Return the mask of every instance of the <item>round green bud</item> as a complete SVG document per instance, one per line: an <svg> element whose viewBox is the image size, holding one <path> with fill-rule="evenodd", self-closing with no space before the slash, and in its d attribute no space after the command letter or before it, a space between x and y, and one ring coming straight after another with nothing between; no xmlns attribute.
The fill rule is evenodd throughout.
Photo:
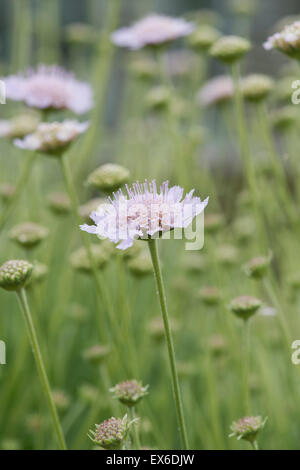
<svg viewBox="0 0 300 470"><path fill-rule="evenodd" d="M266 423L267 419L260 416L251 416L242 418L237 421L233 422L230 428L232 432L229 437L235 437L239 440L243 439L251 443L253 443L257 438L259 431L263 429Z"/></svg>
<svg viewBox="0 0 300 470"><path fill-rule="evenodd" d="M214 356L217 357L221 356L226 352L227 346L226 340L224 336L219 334L215 334L210 337L208 341L208 345L209 349Z"/></svg>
<svg viewBox="0 0 300 470"><path fill-rule="evenodd" d="M129 428L132 423L133 422L129 422L127 416L122 419L113 417L109 419L98 425L95 425L95 431L90 430L89 436L93 443L101 447L106 450L120 450L124 444L128 433Z"/></svg>
<svg viewBox="0 0 300 470"><path fill-rule="evenodd" d="M161 111L167 109L167 108L170 104L171 100L171 96L170 91L167 87L161 86L157 86L153 88L147 93L145 100L146 104L146 107L150 110L157 111Z"/></svg>
<svg viewBox="0 0 300 470"><path fill-rule="evenodd" d="M258 8L258 2L255 0L229 0L229 4L230 8L234 14L242 16L246 16L250 17L254 15L256 12Z"/></svg>
<svg viewBox="0 0 300 470"><path fill-rule="evenodd" d="M183 260L182 265L185 270L193 274L204 273L207 267L207 260L203 254L198 253L192 254L186 254Z"/></svg>
<svg viewBox="0 0 300 470"><path fill-rule="evenodd" d="M191 21L195 24L200 25L209 25L215 27L219 27L222 23L222 18L220 14L214 10L210 9L204 9L206 8L188 12L185 16L185 18Z"/></svg>
<svg viewBox="0 0 300 470"><path fill-rule="evenodd" d="M220 32L211 26L209 25L202 25L197 28L195 32L190 35L187 40L188 44L194 49L201 51L206 51L218 40L220 36Z"/></svg>
<svg viewBox="0 0 300 470"><path fill-rule="evenodd" d="M215 42L210 51L211 56L227 64L231 64L240 60L251 48L251 43L247 39L237 36L223 36Z"/></svg>
<svg viewBox="0 0 300 470"><path fill-rule="evenodd" d="M65 31L66 38L70 43L86 45L92 44L96 41L98 37L97 30L90 25L83 23L72 23L66 26Z"/></svg>
<svg viewBox="0 0 300 470"><path fill-rule="evenodd" d="M288 105L273 112L271 119L272 124L277 131L284 132L290 130L297 122L299 118L297 106Z"/></svg>
<svg viewBox="0 0 300 470"><path fill-rule="evenodd" d="M26 222L17 225L11 229L10 234L10 239L14 241L21 246L27 249L33 248L37 246L47 237L49 232L47 228L38 224L31 222Z"/></svg>
<svg viewBox="0 0 300 470"><path fill-rule="evenodd" d="M271 256L265 257L267 256L257 256L244 265L244 270L247 276L248 276L255 279L260 279L264 277L265 276L270 265L271 260Z"/></svg>
<svg viewBox="0 0 300 470"><path fill-rule="evenodd" d="M6 203L10 201L14 195L15 193L15 186L9 183L4 183L0 185L0 195L3 202Z"/></svg>
<svg viewBox="0 0 300 470"><path fill-rule="evenodd" d="M128 261L127 266L129 270L132 274L138 278L142 278L152 274L153 272L153 268L150 256L146 253L141 252L138 256L132 258Z"/></svg>
<svg viewBox="0 0 300 470"><path fill-rule="evenodd" d="M208 286L201 288L199 292L199 297L202 301L204 303L207 305L211 306L219 304L221 299L221 293L219 289L217 287L213 286Z"/></svg>
<svg viewBox="0 0 300 470"><path fill-rule="evenodd" d="M83 204L79 207L79 213L82 218L88 223L90 222L90 216L92 212L96 211L101 204L104 204L108 201L104 198L94 198Z"/></svg>
<svg viewBox="0 0 300 470"><path fill-rule="evenodd" d="M228 244L223 244L225 245L220 245L216 250L216 257L217 261L226 266L233 265L237 263L239 258L240 253L238 248L236 246Z"/></svg>
<svg viewBox="0 0 300 470"><path fill-rule="evenodd" d="M130 64L130 70L135 77L141 80L146 80L148 81L154 79L157 74L158 71L157 68L156 62L145 56L140 56L142 57L135 58Z"/></svg>
<svg viewBox="0 0 300 470"><path fill-rule="evenodd" d="M70 403L70 399L64 391L60 390L53 390L52 393L53 400L58 410L64 411L65 410L69 407Z"/></svg>
<svg viewBox="0 0 300 470"><path fill-rule="evenodd" d="M110 392L113 393L114 398L118 399L120 402L128 407L136 406L137 403L140 402L143 397L148 394L148 390L149 386L143 386L142 383L136 380L127 380L116 385L110 389Z"/></svg>
<svg viewBox="0 0 300 470"><path fill-rule="evenodd" d="M95 266L99 269L103 269L109 260L113 253L114 246L109 240L105 240L100 243L91 245L91 250L93 259ZM84 273L89 274L93 271L90 262L90 260L85 247L81 247L72 253L70 259L72 267L77 270Z"/></svg>
<svg viewBox="0 0 300 470"><path fill-rule="evenodd" d="M91 363L93 365L100 365L107 357L110 353L111 351L110 346L97 344L86 349L83 353L83 355L84 359Z"/></svg>
<svg viewBox="0 0 300 470"><path fill-rule="evenodd" d="M96 402L99 398L99 393L98 388L93 385L89 384L84 384L80 386L79 391L79 395L82 401L90 404Z"/></svg>
<svg viewBox="0 0 300 470"><path fill-rule="evenodd" d="M107 193L111 192L117 189L129 180L130 174L129 170L117 164L108 163L101 166L92 172L88 177L87 184Z"/></svg>
<svg viewBox="0 0 300 470"><path fill-rule="evenodd" d="M54 192L50 194L49 194L47 199L48 201L48 205L52 212L57 215L64 215L70 212L71 210L71 203L70 199L66 193L62 192Z"/></svg>
<svg viewBox="0 0 300 470"><path fill-rule="evenodd" d="M251 296L239 296L231 301L230 306L229 306L232 312L237 316L245 321L255 314L262 304L260 300Z"/></svg>
<svg viewBox="0 0 300 470"><path fill-rule="evenodd" d="M33 265L25 260L11 260L4 263L0 268L0 287L1 287L9 291L16 291L25 286L26 282L29 280L33 270Z"/></svg>
<svg viewBox="0 0 300 470"><path fill-rule="evenodd" d="M259 102L265 99L269 95L273 88L274 82L272 78L266 75L260 74L254 74L242 79L241 86L241 90L245 100L252 102Z"/></svg>

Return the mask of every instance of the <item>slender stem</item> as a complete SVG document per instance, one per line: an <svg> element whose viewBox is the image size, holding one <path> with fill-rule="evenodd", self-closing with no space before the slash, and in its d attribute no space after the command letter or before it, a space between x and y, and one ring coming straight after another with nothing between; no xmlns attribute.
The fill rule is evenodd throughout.
<svg viewBox="0 0 300 470"><path fill-rule="evenodd" d="M259 450L259 448L257 440L253 440L255 441L251 442L252 448L254 450Z"/></svg>
<svg viewBox="0 0 300 470"><path fill-rule="evenodd" d="M243 342L243 365L242 363L243 368L244 382L243 384L244 388L245 412L245 415L248 416L250 415L250 410L249 377L249 322L247 319L245 322L244 320L243 331L244 335Z"/></svg>
<svg viewBox="0 0 300 470"><path fill-rule="evenodd" d="M134 407L130 407L132 408L128 408L128 413L130 417L131 420L135 420L133 424L133 438L135 449L135 450L139 450L141 449L141 445L139 436L138 425L139 424L136 420L136 415Z"/></svg>
<svg viewBox="0 0 300 470"><path fill-rule="evenodd" d="M237 123L237 128L239 137L241 158L242 157L245 169L246 177L251 197L256 220L259 242L262 243L262 248L266 248L265 231L258 195L258 187L256 183L256 177L253 162L251 158L250 148L248 139L244 105L240 89L239 79L239 65L236 63L232 65L231 71L234 84L234 99Z"/></svg>
<svg viewBox="0 0 300 470"><path fill-rule="evenodd" d="M23 190L23 189L27 182L31 172L36 155L36 152L30 152L27 157L19 178L16 185L15 191L12 197L8 203L6 207L0 216L0 230L2 230L5 225L15 206L15 205L19 198Z"/></svg>
<svg viewBox="0 0 300 470"><path fill-rule="evenodd" d="M40 378L44 389L52 417L54 426L57 436L59 444L62 451L67 449L64 437L56 408L52 395L50 386L44 364L35 329L28 303L25 289L21 288L17 293L17 295L21 309L23 313L28 333Z"/></svg>
<svg viewBox="0 0 300 470"><path fill-rule="evenodd" d="M159 300L163 319L168 351L171 373L174 397L180 434L183 446L185 450L189 448L185 424L182 402L177 370L175 357L175 353L170 325L169 321L166 298L158 252L156 239L149 239L148 244L153 266Z"/></svg>

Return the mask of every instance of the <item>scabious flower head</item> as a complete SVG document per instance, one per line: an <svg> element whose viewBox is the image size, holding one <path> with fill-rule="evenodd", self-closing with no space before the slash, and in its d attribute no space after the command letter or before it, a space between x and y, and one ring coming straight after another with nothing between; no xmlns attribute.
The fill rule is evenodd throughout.
<svg viewBox="0 0 300 470"><path fill-rule="evenodd" d="M289 56L293 58L300 58L300 20L293 23L284 27L282 31L276 33L268 38L266 42L263 45L266 50L276 49Z"/></svg>
<svg viewBox="0 0 300 470"><path fill-rule="evenodd" d="M164 182L158 190L154 179L150 184L146 180L143 185L137 182L131 187L126 185L127 197L125 197L121 189L116 193L114 193L114 198L108 198L108 204L100 206L98 210L90 215L95 224L94 226L82 225L80 228L85 231L109 239L114 243L118 243L117 248L124 250L132 246L135 239L147 239L160 236L164 233L177 228L181 229L189 226L194 217L201 213L208 203L208 199L203 201L198 197L193 197L194 190L190 191L183 200L183 188L176 186L169 188L168 182Z"/></svg>
<svg viewBox="0 0 300 470"><path fill-rule="evenodd" d="M122 448L124 444L130 427L132 423L128 419L126 414L123 419L113 417L109 419L98 425L95 425L95 431L90 430L89 436L93 443L101 447L106 450L118 450Z"/></svg>
<svg viewBox="0 0 300 470"><path fill-rule="evenodd" d="M116 164L109 163L100 166L90 174L87 180L87 184L96 188L104 192L111 192L118 188L126 182L127 182L130 176L130 173L128 169L120 165Z"/></svg>
<svg viewBox="0 0 300 470"><path fill-rule="evenodd" d="M66 193L64 192L54 192L49 194L47 199L49 207L52 211L54 213L58 215L64 215L70 212L71 210L71 203L70 199Z"/></svg>
<svg viewBox="0 0 300 470"><path fill-rule="evenodd" d="M266 423L267 419L260 416L248 416L243 418L242 418L237 421L233 422L230 428L232 432L228 437L235 437L239 440L243 439L248 441L248 442L252 443L256 440L258 432L263 429Z"/></svg>
<svg viewBox="0 0 300 470"><path fill-rule="evenodd" d="M245 321L255 314L262 304L260 300L251 296L239 296L231 301L230 306L229 306L232 312L237 316Z"/></svg>
<svg viewBox="0 0 300 470"><path fill-rule="evenodd" d="M247 39L237 36L223 36L215 42L210 50L211 56L225 63L230 64L239 61L251 48L251 43Z"/></svg>
<svg viewBox="0 0 300 470"><path fill-rule="evenodd" d="M64 109L69 110L77 114L81 114L90 110L93 104L91 87L86 83L77 81L72 74L57 66L39 65L36 70L29 69L28 71L22 74L9 76L3 79L6 87L6 97L11 100L24 102L27 106L40 109Z"/></svg>
<svg viewBox="0 0 300 470"><path fill-rule="evenodd" d="M110 37L115 45L133 50L137 50L147 46L157 46L168 43L179 38L187 36L193 32L194 28L193 24L181 18L173 18L169 16L155 14L151 14L137 22L130 27L124 27L114 32Z"/></svg>
<svg viewBox="0 0 300 470"><path fill-rule="evenodd" d="M10 232L10 238L21 246L28 249L33 248L37 246L47 237L49 232L47 228L33 222L25 222L17 225L12 228Z"/></svg>
<svg viewBox="0 0 300 470"><path fill-rule="evenodd" d="M260 74L252 74L242 79L241 84L241 90L245 100L253 102L259 102L265 99L271 92L274 85L274 82L272 78L266 75Z"/></svg>
<svg viewBox="0 0 300 470"><path fill-rule="evenodd" d="M123 404L129 407L135 406L144 396L148 394L148 390L149 386L143 386L142 383L136 380L127 380L116 385L112 388L110 390L113 394L116 399L117 399Z"/></svg>
<svg viewBox="0 0 300 470"><path fill-rule="evenodd" d="M25 260L9 260L3 264L0 268L0 287L10 291L15 291L23 287L30 278L33 270L33 265Z"/></svg>
<svg viewBox="0 0 300 470"><path fill-rule="evenodd" d="M92 212L96 211L98 207L102 204L106 203L106 199L104 198L93 198L81 205L80 205L79 209L79 213L82 218L87 222L89 222L91 212Z"/></svg>
<svg viewBox="0 0 300 470"><path fill-rule="evenodd" d="M22 149L42 152L54 156L60 156L67 148L79 135L87 130L89 123L85 122L81 123L74 120L66 120L62 122L40 123L34 133L28 135L23 139L15 139L13 144Z"/></svg>
<svg viewBox="0 0 300 470"><path fill-rule="evenodd" d="M203 106L211 106L217 104L222 104L227 102L233 97L234 91L234 87L232 78L230 76L222 75L213 78L206 82L203 87L199 91L196 97L197 103Z"/></svg>
<svg viewBox="0 0 300 470"><path fill-rule="evenodd" d="M40 120L36 114L28 112L27 114L23 114L9 120L0 120L0 137L6 137L12 139L17 138L21 138L28 134L29 134L35 131L40 121Z"/></svg>
<svg viewBox="0 0 300 470"><path fill-rule="evenodd" d="M94 365L98 365L102 363L105 358L110 354L111 350L109 346L100 344L97 344L90 347L83 352L83 357L89 362Z"/></svg>

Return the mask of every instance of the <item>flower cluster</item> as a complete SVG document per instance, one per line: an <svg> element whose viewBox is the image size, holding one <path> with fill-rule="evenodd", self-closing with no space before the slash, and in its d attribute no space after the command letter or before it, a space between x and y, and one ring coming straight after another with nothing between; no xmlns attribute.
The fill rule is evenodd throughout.
<svg viewBox="0 0 300 470"><path fill-rule="evenodd" d="M139 382L136 380L127 380L116 385L112 388L110 390L119 401L125 405L129 407L135 406L144 396L148 394L148 390L149 386L148 385L144 387L141 382Z"/></svg>
<svg viewBox="0 0 300 470"><path fill-rule="evenodd" d="M91 430L89 436L92 441L104 449L109 450L116 450L121 449L127 436L129 428L132 423L128 419L126 414L123 419L113 417L96 426L95 432Z"/></svg>
<svg viewBox="0 0 300 470"><path fill-rule="evenodd" d="M282 31L270 36L264 44L264 49L269 50L276 49L290 56L295 57L299 57L300 47L300 20L293 23L284 27Z"/></svg>

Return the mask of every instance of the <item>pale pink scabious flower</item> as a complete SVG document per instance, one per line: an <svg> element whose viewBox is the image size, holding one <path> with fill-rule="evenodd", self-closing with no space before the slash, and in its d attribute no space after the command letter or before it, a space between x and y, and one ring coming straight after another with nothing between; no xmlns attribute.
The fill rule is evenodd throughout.
<svg viewBox="0 0 300 470"><path fill-rule="evenodd" d="M38 124L36 131L26 136L22 139L15 139L14 144L21 149L51 153L58 152L62 150L81 134L85 132L89 126L89 122L79 122L75 120L66 120L62 122L42 123Z"/></svg>
<svg viewBox="0 0 300 470"><path fill-rule="evenodd" d="M169 42L182 37L190 35L194 30L194 25L181 18L173 18L165 15L151 14L142 19L129 27L123 27L111 34L111 38L113 43L118 46L128 48L132 50L137 50L147 46L154 46Z"/></svg>
<svg viewBox="0 0 300 470"><path fill-rule="evenodd" d="M114 243L118 243L117 248L124 250L132 246L135 239L146 239L158 237L165 232L178 228L182 229L188 227L195 216L199 215L204 209L208 202L208 198L203 201L198 197L193 196L194 190L190 191L183 199L183 188L176 186L169 188L168 182L164 182L158 191L155 179L149 184L146 179L143 184L136 182L131 188L126 185L127 195L125 196L121 189L115 194L113 198L108 198L108 203L99 206L97 210L90 215L95 224L91 226L84 224L80 228L85 231L109 239Z"/></svg>
<svg viewBox="0 0 300 470"><path fill-rule="evenodd" d="M299 57L300 47L300 20L293 23L284 27L282 31L276 33L268 38L266 42L262 46L267 50L276 49L284 53L293 57L295 56Z"/></svg>
<svg viewBox="0 0 300 470"><path fill-rule="evenodd" d="M222 75L213 78L206 82L202 88L198 91L196 98L197 103L203 106L211 106L215 104L223 103L232 98L234 93L234 87L232 78L230 76Z"/></svg>
<svg viewBox="0 0 300 470"><path fill-rule="evenodd" d="M66 109L78 114L82 114L90 110L93 105L93 99L91 87L87 83L76 80L72 73L68 72L56 65L49 66L45 65L39 65L36 70L32 69L28 69L24 74L12 75L2 79L4 81L6 89L6 97L12 100L25 102L27 106L42 109Z"/></svg>

